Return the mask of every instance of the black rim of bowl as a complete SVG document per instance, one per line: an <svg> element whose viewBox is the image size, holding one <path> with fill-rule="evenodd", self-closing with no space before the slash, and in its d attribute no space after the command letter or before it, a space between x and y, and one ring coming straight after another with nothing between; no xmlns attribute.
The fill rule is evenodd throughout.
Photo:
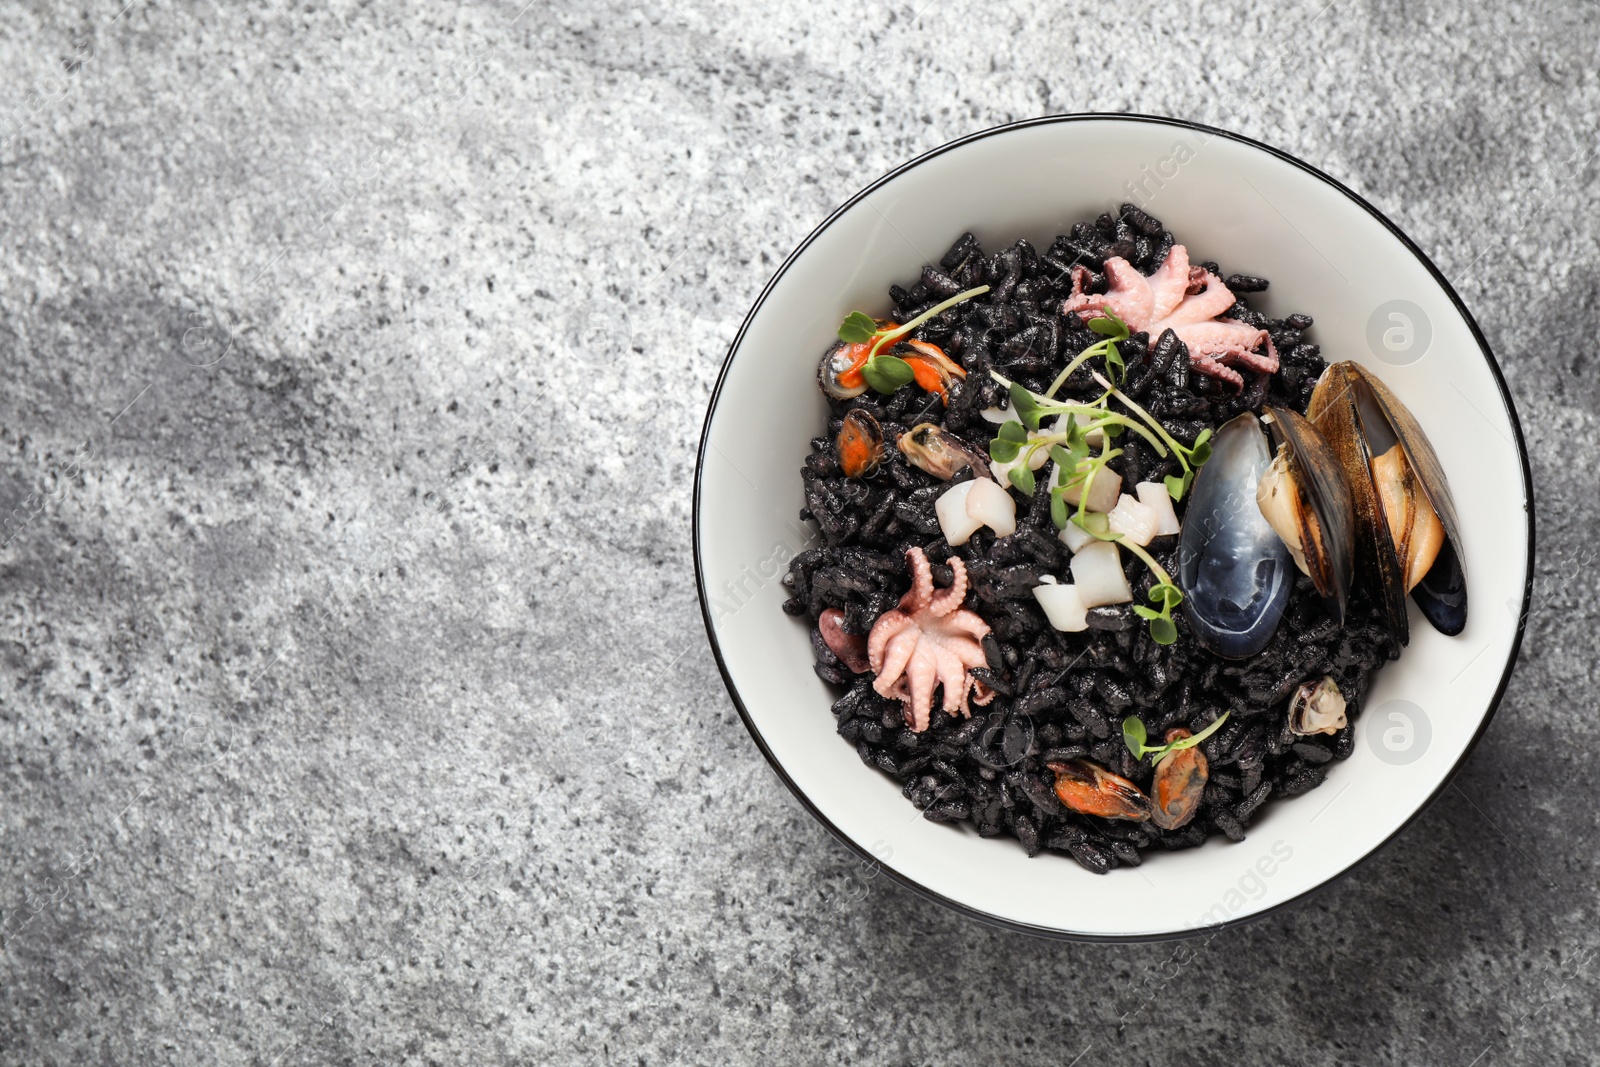
<svg viewBox="0 0 1600 1067"><path fill-rule="evenodd" d="M791 252L760 293L731 344L710 397L697 458L691 521L696 585L704 623L721 678L749 733L778 777L815 819L867 864L882 870L900 884L959 913L997 927L1046 938L1083 942L1122 943L1154 942L1203 936L1248 923L1304 902L1354 872L1399 838L1438 798L1466 764L1497 711L1516 664L1525 629L1534 575L1535 523L1529 459L1515 405L1488 342L1458 294L1430 258L1388 217L1347 186L1293 155L1252 138L1191 121L1151 115L1085 112L1040 117L993 127L944 144L889 171L841 204ZM1339 191L1379 222L1415 256L1445 293L1468 326L1500 392L1510 422L1521 468L1528 527L1527 566L1515 634L1501 678L1473 737L1439 785L1396 830L1342 870L1290 899L1257 912L1200 927L1147 934L1115 935L1083 933L1017 922L953 900L884 864L823 815L791 778L765 743L727 669L717 638L703 573L700 538L701 492L710 427L730 364L749 327L777 283L819 235L839 217L888 182L928 160L978 140L1024 128L1051 124L1105 120L1149 123L1217 136L1267 152Z"/></svg>

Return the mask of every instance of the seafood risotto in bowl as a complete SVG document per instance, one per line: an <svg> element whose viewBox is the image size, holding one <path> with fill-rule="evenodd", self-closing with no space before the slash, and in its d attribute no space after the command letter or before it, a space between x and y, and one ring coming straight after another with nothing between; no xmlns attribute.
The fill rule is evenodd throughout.
<svg viewBox="0 0 1600 1067"><path fill-rule="evenodd" d="M1323 885L1387 842L1449 780L1488 721L1514 659L1531 576L1529 487L1516 419L1481 334L1432 265L1368 204L1303 164L1230 134L1161 120L1072 115L1000 128L931 152L867 188L822 225L777 272L736 339L708 414L696 484L696 563L712 647L747 726L784 781L831 830L893 878L980 918L1059 936L1107 939L1169 937L1255 916Z"/></svg>

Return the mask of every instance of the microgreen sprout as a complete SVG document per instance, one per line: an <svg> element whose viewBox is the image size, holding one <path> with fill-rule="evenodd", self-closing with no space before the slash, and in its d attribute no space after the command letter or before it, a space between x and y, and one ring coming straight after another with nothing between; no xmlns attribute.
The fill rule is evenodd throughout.
<svg viewBox="0 0 1600 1067"><path fill-rule="evenodd" d="M1153 756L1157 762L1167 754L1199 745L1217 731L1231 715L1231 711L1224 714L1198 733L1163 744L1154 746L1146 744L1147 730L1143 721L1136 716L1129 716L1123 720L1122 727L1124 742L1137 761L1148 755Z"/></svg>
<svg viewBox="0 0 1600 1067"><path fill-rule="evenodd" d="M1102 336L1103 340L1091 345L1074 358L1054 380L1044 394L1045 398L1053 398L1073 373L1088 360L1096 356L1103 356L1108 374L1119 382L1125 378L1125 363L1118 347L1118 342L1127 340L1131 335L1127 325L1111 309L1105 309L1102 317L1090 320L1087 324L1089 329Z"/></svg>
<svg viewBox="0 0 1600 1067"><path fill-rule="evenodd" d="M1164 482L1173 500L1181 500L1191 486L1198 470L1211 457L1211 428L1203 429L1197 436L1193 445L1186 447L1174 439L1161 424L1141 406L1096 372L1092 372L1095 381L1107 390L1106 395L1114 397L1151 427L1179 459L1182 470L1181 476L1165 476Z"/></svg>
<svg viewBox="0 0 1600 1067"><path fill-rule="evenodd" d="M879 393L889 394L912 380L914 375L911 365L899 357L880 352L887 345L891 345L930 319L969 299L987 293L991 287L984 285L962 292L938 304L906 323L898 326L880 327L877 321L862 312L852 311L839 326L838 335L840 340L852 345L871 344L866 356L858 368L868 385Z"/></svg>
<svg viewBox="0 0 1600 1067"><path fill-rule="evenodd" d="M1166 442L1181 448L1141 407L1137 409L1161 434L1158 438L1136 420L1106 409L1107 398L1120 394L1106 382L1107 392L1092 404L1053 402L1039 396L991 371L996 380L1008 386L1012 410L1019 417L1003 424L988 448L992 460L1007 467L1008 481L1026 495L1033 496L1037 484L1030 462L1037 449L1046 448L1057 470L1050 492L1050 513L1055 527L1065 529L1069 521L1098 539L1120 543L1145 564L1157 581L1147 593L1154 606L1134 605L1134 611L1148 622L1152 639L1162 645L1174 643L1178 631L1171 614L1183 595L1168 573L1145 549L1109 529L1107 515L1087 510L1095 477L1123 451L1111 447L1112 438L1130 428L1148 441L1161 457L1167 454ZM1049 432L1039 430L1043 417L1066 416L1063 429ZM1209 455L1206 430L1193 448L1183 450L1188 456ZM1089 434L1100 431L1100 454L1092 456ZM1077 490L1077 511L1069 511L1068 493ZM1184 479L1192 478L1192 469L1186 466Z"/></svg>

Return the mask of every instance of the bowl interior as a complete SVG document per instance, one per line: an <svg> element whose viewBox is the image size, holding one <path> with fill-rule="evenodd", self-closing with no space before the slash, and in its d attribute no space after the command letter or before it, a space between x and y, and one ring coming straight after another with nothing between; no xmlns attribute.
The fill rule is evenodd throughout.
<svg viewBox="0 0 1600 1067"><path fill-rule="evenodd" d="M1392 836L1445 782L1487 721L1515 654L1529 571L1529 520L1519 432L1497 375L1464 314L1424 262L1371 212L1334 184L1256 145L1186 126L1133 119L1081 118L1013 126L958 142L890 175L843 208L787 262L751 314L729 357L704 433L695 522L708 625L730 688L754 733L789 782L835 830L902 879L983 916L1056 934L1102 938L1166 936L1259 914L1336 877ZM1380 670L1359 724L1355 753L1307 795L1270 803L1237 845L1218 838L1197 850L1148 854L1144 866L1096 877L1054 853L1029 860L1017 842L924 821L889 777L864 766L834 730L831 689L814 676L804 622L783 615L781 578L794 554L821 541L812 524L800 522L800 464L827 411L813 381L817 360L850 309L885 313L889 283L907 284L968 228L992 251L1023 236L1042 250L1073 222L1125 202L1137 202L1167 225L1199 260L1272 280L1253 305L1274 316L1299 311L1315 318L1311 333L1328 360L1353 359L1372 367L1415 413L1443 460L1461 517L1472 610L1466 631L1455 639L1439 635L1412 609L1412 642L1400 660Z"/></svg>

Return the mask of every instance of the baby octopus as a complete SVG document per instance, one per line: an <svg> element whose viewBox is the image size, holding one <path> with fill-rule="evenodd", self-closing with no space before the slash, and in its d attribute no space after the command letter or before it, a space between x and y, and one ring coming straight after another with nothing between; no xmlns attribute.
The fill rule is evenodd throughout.
<svg viewBox="0 0 1600 1067"><path fill-rule="evenodd" d="M1113 256L1104 261L1109 290L1103 294L1087 294L1081 290L1089 272L1081 266L1073 267L1073 292L1062 309L1086 319L1109 308L1134 332L1145 331L1153 344L1170 328L1187 347L1194 370L1242 388L1243 378L1235 366L1270 374L1280 367L1277 353L1268 333L1235 320L1217 318L1234 305L1236 298L1218 276L1202 268L1190 266L1187 249L1176 243L1159 269L1147 278L1125 259ZM1265 355L1254 351L1265 344Z"/></svg>
<svg viewBox="0 0 1600 1067"><path fill-rule="evenodd" d="M884 613L875 622L868 636L868 660L876 676L873 688L882 696L901 699L906 723L916 733L928 728L935 686L942 686L944 711L970 716L969 699L980 706L989 703L996 695L970 674L969 669L987 665L981 642L991 629L976 613L961 607L969 586L963 561L955 556L947 561L954 574L952 585L935 593L930 564L922 549L913 547L906 552L914 582L897 607Z"/></svg>

